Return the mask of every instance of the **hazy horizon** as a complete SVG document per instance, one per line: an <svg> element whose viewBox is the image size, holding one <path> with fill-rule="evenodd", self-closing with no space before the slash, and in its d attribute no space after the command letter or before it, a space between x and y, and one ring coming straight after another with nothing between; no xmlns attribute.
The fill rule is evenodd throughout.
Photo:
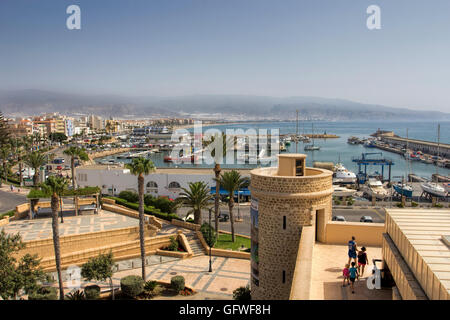
<svg viewBox="0 0 450 320"><path fill-rule="evenodd" d="M201 95L228 95L284 98L295 97L317 97L416 110L450 111L450 62L450 44L448 40L450 2L445 0L427 1L346 0L338 2L330 0L315 1L287 0L280 2L273 0L238 0L222 1L180 0L175 2L159 0L112 1L58 0L27 1L23 0L2 0L0 4L0 41L2 48L0 55L0 88L6 90L40 90L71 94L131 97L177 97ZM75 3L81 7L81 30L67 30L66 25L66 7ZM381 7L381 30L368 30L366 26L367 7L373 3Z"/></svg>

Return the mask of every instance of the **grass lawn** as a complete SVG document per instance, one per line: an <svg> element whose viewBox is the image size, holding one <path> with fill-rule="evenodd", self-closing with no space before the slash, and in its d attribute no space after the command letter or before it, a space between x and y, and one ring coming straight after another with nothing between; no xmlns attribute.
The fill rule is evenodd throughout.
<svg viewBox="0 0 450 320"><path fill-rule="evenodd" d="M251 240L250 239L238 236L235 236L235 240L234 244L231 240L231 234L227 234L219 233L219 237L218 240L215 245L214 248L223 249L229 249L237 251L243 244L245 248L250 248L251 244Z"/></svg>

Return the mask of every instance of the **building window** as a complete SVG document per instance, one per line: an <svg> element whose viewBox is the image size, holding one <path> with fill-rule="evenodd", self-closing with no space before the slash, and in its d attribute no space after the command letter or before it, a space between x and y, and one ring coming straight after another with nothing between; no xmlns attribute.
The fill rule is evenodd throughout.
<svg viewBox="0 0 450 320"><path fill-rule="evenodd" d="M283 216L283 228L285 231L286 227L286 216Z"/></svg>
<svg viewBox="0 0 450 320"><path fill-rule="evenodd" d="M170 189L177 189L181 188L181 187L179 183L174 181L175 182L171 182L168 187Z"/></svg>
<svg viewBox="0 0 450 320"><path fill-rule="evenodd" d="M286 274L284 269L282 272L282 283L284 284L286 280Z"/></svg>
<svg viewBox="0 0 450 320"><path fill-rule="evenodd" d="M149 182L148 182L146 186L148 187L146 188L158 188L158 186L156 182L152 181L151 181Z"/></svg>

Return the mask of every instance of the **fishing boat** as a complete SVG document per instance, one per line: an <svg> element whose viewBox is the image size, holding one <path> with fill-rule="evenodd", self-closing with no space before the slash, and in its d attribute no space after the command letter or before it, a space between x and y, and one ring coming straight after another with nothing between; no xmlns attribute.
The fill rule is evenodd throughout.
<svg viewBox="0 0 450 320"><path fill-rule="evenodd" d="M348 138L347 143L354 145L359 144L360 142L359 138L352 136Z"/></svg>
<svg viewBox="0 0 450 320"><path fill-rule="evenodd" d="M365 193L369 195L369 197L375 196L376 199L380 199L381 200L385 199L388 195L388 191L384 188L382 182L376 179L370 178L369 179L366 183L365 192Z"/></svg>
<svg viewBox="0 0 450 320"><path fill-rule="evenodd" d="M355 173L350 171L346 169L342 163L338 163L334 166L333 183L342 183L349 184L356 183L357 178Z"/></svg>

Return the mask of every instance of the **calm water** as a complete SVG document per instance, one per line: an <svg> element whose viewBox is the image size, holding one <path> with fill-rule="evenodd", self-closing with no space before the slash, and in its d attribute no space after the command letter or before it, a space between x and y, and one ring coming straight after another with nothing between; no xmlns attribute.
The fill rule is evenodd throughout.
<svg viewBox="0 0 450 320"><path fill-rule="evenodd" d="M437 123L431 122L401 122L377 121L357 122L352 122L314 122L314 133L324 133L335 134L341 137L336 139L315 139L315 144L322 148L318 151L304 151L302 142L298 142L298 152L307 154L307 165L312 166L312 161L332 162L336 163L339 159L349 170L357 172L358 168L356 163L352 162L352 157L360 157L363 152L382 152L382 157L393 160L392 176L404 176L406 172L405 159L399 155L374 148L366 148L361 145L349 145L346 140L352 135L360 138L368 137L378 129L385 130L393 130L395 134L405 137L407 128L409 138L431 141L437 141ZM202 129L215 128L224 131L230 129L279 129L281 134L296 133L296 122L268 122L266 123L229 124L209 126ZM420 176L430 178L432 173L436 173L436 166L415 161L410 161L411 172ZM441 143L450 143L450 122L441 122L440 139ZM174 167L178 165L163 162L163 158L167 153L149 155L157 167ZM299 134L311 133L311 122L305 122L299 121ZM381 166L368 166L368 172L372 173L376 171L381 172ZM213 167L206 165L200 165L182 164L177 167ZM450 175L450 169L439 168L438 172L443 175ZM223 167L257 167L254 165L228 165L224 164ZM294 153L296 146L292 142L287 152ZM385 166L385 177L389 174Z"/></svg>

